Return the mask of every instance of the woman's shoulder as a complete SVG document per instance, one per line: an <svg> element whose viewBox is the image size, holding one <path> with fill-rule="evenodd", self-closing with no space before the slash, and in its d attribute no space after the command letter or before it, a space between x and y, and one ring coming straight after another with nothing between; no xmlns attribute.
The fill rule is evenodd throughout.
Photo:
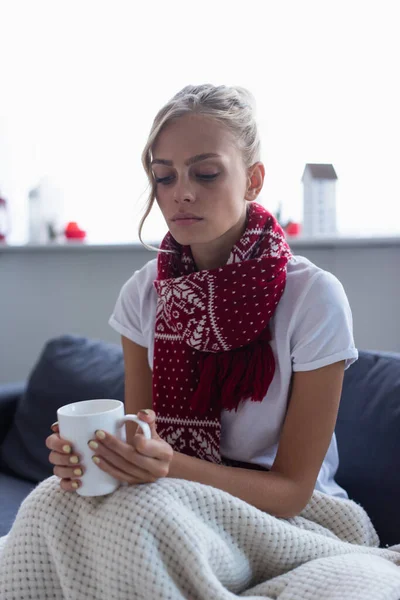
<svg viewBox="0 0 400 600"><path fill-rule="evenodd" d="M126 294L133 292L137 293L138 292L142 295L146 295L153 287L153 283L157 276L157 259L152 259L146 263L139 269L134 272L124 284L121 290Z"/></svg>
<svg viewBox="0 0 400 600"><path fill-rule="evenodd" d="M138 311L139 313L151 311L156 302L156 298L157 294L154 286L154 282L157 276L157 259L153 259L145 264L131 275L127 281L122 285L119 296L118 301L124 308L127 312Z"/></svg>
<svg viewBox="0 0 400 600"><path fill-rule="evenodd" d="M131 276L123 285L121 289L112 314L108 322L117 332L138 344L148 348L148 339L147 332L148 324L151 320L152 309L155 310L156 302L152 295L156 293L153 283L156 276L157 267L156 260L152 260L134 272Z"/></svg>
<svg viewBox="0 0 400 600"><path fill-rule="evenodd" d="M284 293L277 309L279 320L276 326L280 328L280 338L289 341L293 371L305 371L319 368L340 360L346 360L346 369L357 357L357 351L354 345L352 314L348 299L342 284L335 275L319 267L304 257L295 255L288 263L286 285Z"/></svg>
<svg viewBox="0 0 400 600"><path fill-rule="evenodd" d="M338 314L343 315L346 321L351 317L351 310L347 296L343 286L337 277L330 272L319 267L303 256L296 255L291 258L287 265L287 275L285 289L277 310L277 317L286 324L285 327L292 331L298 327L302 328L305 322L324 321L331 315Z"/></svg>
<svg viewBox="0 0 400 600"><path fill-rule="evenodd" d="M339 295L340 297L345 293L342 285L338 278L330 272L319 267L305 257L298 255L294 255L289 261L287 267L287 276L285 294L298 304L306 298L317 297L321 299L322 296L332 300Z"/></svg>

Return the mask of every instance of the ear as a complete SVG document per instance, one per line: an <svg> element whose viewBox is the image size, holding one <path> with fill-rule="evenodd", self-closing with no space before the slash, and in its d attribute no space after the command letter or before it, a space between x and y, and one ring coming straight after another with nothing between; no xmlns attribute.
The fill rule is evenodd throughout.
<svg viewBox="0 0 400 600"><path fill-rule="evenodd" d="M249 201L254 201L258 196L263 186L265 175L265 168L262 162L258 162L250 166L248 170L246 191L245 195L245 199Z"/></svg>

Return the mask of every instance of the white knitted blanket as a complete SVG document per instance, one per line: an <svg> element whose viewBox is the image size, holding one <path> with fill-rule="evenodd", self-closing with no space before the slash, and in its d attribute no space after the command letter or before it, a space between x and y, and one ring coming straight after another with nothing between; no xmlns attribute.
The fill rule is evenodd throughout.
<svg viewBox="0 0 400 600"><path fill-rule="evenodd" d="M23 503L10 533L0 542L0 600L131 600L135 599L154 600L226 600L241 597L276 600L400 600L400 546L380 550L376 533L365 511L353 501L336 499L316 491L302 515L291 519L275 518L228 494L212 487L177 479L163 479L154 484L118 488L114 494L100 498L85 498L60 491L57 478L51 477L39 485Z"/></svg>

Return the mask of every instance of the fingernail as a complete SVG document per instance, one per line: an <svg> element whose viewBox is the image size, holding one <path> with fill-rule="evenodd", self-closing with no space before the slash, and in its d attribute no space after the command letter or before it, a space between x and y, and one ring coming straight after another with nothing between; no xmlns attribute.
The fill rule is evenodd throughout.
<svg viewBox="0 0 400 600"><path fill-rule="evenodd" d="M105 439L106 435L104 431L100 430L97 430L95 433L96 437L100 439Z"/></svg>
<svg viewBox="0 0 400 600"><path fill-rule="evenodd" d="M81 476L82 474L82 470L79 468L78 468L74 470L73 473L78 476Z"/></svg>
<svg viewBox="0 0 400 600"><path fill-rule="evenodd" d="M52 429L58 426L58 421L54 422L50 427L50 429Z"/></svg>
<svg viewBox="0 0 400 600"><path fill-rule="evenodd" d="M64 445L62 448L63 451L68 454L71 453L72 449L70 445Z"/></svg>
<svg viewBox="0 0 400 600"><path fill-rule="evenodd" d="M69 458L69 462L73 464L77 464L79 461L78 457L76 456L72 456Z"/></svg>
<svg viewBox="0 0 400 600"><path fill-rule="evenodd" d="M92 440L88 442L89 447L94 450L96 450L98 447L99 446L97 442Z"/></svg>
<svg viewBox="0 0 400 600"><path fill-rule="evenodd" d="M95 464L99 464L100 463L100 459L96 456L93 456L92 459Z"/></svg>
<svg viewBox="0 0 400 600"><path fill-rule="evenodd" d="M72 486L75 490L76 489L79 487L79 483L74 481L73 483L72 481Z"/></svg>
<svg viewBox="0 0 400 600"><path fill-rule="evenodd" d="M143 414L148 415L150 414L150 410L148 409L142 409L138 412L145 413Z"/></svg>

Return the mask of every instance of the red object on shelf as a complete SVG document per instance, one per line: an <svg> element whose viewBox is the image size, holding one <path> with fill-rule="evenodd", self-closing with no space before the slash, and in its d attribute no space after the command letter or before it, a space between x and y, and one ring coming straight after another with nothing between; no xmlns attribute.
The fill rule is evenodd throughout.
<svg viewBox="0 0 400 600"><path fill-rule="evenodd" d="M289 222L285 228L285 232L290 236L296 236L300 234L301 230L301 225L298 223L293 222Z"/></svg>
<svg viewBox="0 0 400 600"><path fill-rule="evenodd" d="M76 222L69 222L66 227L64 231L65 237L68 239L84 239L86 236L86 231L85 231L81 229L80 228Z"/></svg>

